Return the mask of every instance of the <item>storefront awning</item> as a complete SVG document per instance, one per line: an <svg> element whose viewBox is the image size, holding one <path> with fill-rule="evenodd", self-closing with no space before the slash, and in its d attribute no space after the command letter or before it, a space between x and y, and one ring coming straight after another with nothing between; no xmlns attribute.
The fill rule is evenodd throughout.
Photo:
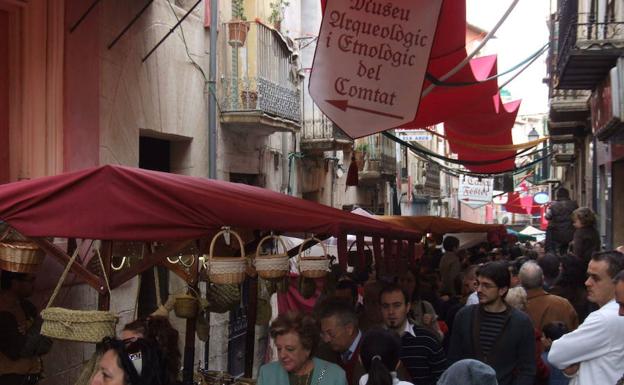
<svg viewBox="0 0 624 385"><path fill-rule="evenodd" d="M415 231L319 204L257 187L216 180L151 171L121 166L108 165L75 172L0 185L0 218L28 237L61 237L114 240L155 241L194 239L210 236L224 226L253 230L332 235L356 234L386 236L398 238L416 238L420 235Z"/></svg>

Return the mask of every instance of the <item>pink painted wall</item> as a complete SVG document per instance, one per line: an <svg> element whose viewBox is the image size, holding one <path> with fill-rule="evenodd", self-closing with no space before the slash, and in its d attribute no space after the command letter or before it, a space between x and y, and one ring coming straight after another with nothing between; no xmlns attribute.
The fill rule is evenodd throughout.
<svg viewBox="0 0 624 385"><path fill-rule="evenodd" d="M8 182L10 177L9 154L9 98L8 73L9 69L8 44L8 25L9 17L7 12L0 11L0 183L4 183Z"/></svg>
<svg viewBox="0 0 624 385"><path fill-rule="evenodd" d="M99 37L99 27L100 7L96 6L72 34L68 29L81 17L90 4L81 0L66 0L65 16L66 30L65 40L64 97L65 101L64 114L64 171L71 171L99 165L99 86L100 74Z"/></svg>

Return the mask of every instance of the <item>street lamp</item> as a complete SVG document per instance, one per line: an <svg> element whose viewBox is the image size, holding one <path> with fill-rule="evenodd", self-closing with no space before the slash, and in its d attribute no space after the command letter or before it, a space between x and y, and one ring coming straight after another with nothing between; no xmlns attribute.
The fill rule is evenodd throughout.
<svg viewBox="0 0 624 385"><path fill-rule="evenodd" d="M540 135L539 134L533 126L528 134L528 140L531 142L539 139Z"/></svg>

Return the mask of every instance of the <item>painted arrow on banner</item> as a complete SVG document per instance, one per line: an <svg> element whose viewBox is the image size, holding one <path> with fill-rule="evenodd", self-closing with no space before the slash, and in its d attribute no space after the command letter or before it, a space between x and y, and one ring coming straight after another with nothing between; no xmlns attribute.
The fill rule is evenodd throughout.
<svg viewBox="0 0 624 385"><path fill-rule="evenodd" d="M349 108L355 110L366 112L373 114L389 117L397 119L404 119L404 117L383 112L365 108L352 105L349 105L348 100L326 100L326 102L343 111L345 111Z"/></svg>

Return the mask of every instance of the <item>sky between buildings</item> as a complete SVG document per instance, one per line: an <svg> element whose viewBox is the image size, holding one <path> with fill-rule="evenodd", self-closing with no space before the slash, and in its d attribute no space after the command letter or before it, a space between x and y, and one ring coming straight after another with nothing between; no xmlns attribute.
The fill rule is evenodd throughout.
<svg viewBox="0 0 624 385"><path fill-rule="evenodd" d="M520 0L504 23L495 34L496 39L490 40L484 49L484 53L491 54L498 53L498 71L502 72L523 61L548 42L549 34L547 23L550 7L549 0ZM544 113L548 111L548 86L541 81L547 76L546 67L546 52L540 58L505 87L510 93L513 99L522 99L519 115L529 114ZM468 22L488 31L493 28L511 4L513 0L466 0ZM498 80L500 85L507 79L509 75Z"/></svg>

